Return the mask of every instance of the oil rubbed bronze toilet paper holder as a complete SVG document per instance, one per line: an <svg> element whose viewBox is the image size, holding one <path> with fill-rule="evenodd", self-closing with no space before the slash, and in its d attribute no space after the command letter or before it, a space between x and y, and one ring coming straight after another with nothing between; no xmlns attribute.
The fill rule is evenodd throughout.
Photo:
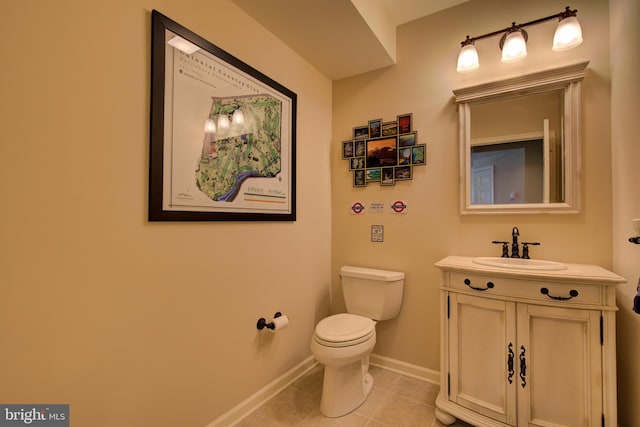
<svg viewBox="0 0 640 427"><path fill-rule="evenodd" d="M257 322L257 329L262 331L265 327L269 329L274 330L275 328L275 323L273 322L267 323L266 319L264 318L259 318ZM282 312L277 312L273 315L274 319L279 317L282 316Z"/></svg>

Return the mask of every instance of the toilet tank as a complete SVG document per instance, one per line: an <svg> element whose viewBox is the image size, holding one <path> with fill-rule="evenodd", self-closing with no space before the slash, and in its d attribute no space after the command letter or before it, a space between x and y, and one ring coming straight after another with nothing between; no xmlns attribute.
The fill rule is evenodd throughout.
<svg viewBox="0 0 640 427"><path fill-rule="evenodd" d="M385 320L394 318L398 315L402 301L404 280L405 274L401 272L351 266L343 266L340 271L344 298L347 310L350 313L367 317L376 320Z"/></svg>

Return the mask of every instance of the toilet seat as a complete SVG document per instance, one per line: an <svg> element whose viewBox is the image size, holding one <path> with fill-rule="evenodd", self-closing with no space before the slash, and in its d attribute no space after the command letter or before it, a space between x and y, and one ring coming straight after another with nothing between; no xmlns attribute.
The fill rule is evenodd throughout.
<svg viewBox="0 0 640 427"><path fill-rule="evenodd" d="M342 313L327 317L318 323L316 327L314 339L320 344L329 347L344 347L353 346L366 341L375 336L375 326L376 322L366 317L347 313Z"/></svg>

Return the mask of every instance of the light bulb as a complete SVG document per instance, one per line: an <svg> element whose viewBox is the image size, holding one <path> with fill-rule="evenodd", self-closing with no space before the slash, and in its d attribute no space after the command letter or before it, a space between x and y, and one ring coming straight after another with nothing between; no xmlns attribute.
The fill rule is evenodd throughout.
<svg viewBox="0 0 640 427"><path fill-rule="evenodd" d="M477 52L474 45L470 43L462 46L458 59L457 66L457 72L461 73L465 73L474 71L479 68L479 61Z"/></svg>
<svg viewBox="0 0 640 427"><path fill-rule="evenodd" d="M555 51L561 51L573 48L581 44L583 40L581 28L579 22L575 16L571 16L561 20L558 24L558 26L554 35L552 50Z"/></svg>
<svg viewBox="0 0 640 427"><path fill-rule="evenodd" d="M230 123L228 117L224 114L223 114L219 116L218 121L218 129L222 130L223 129L228 129L230 125Z"/></svg>
<svg viewBox="0 0 640 427"><path fill-rule="evenodd" d="M507 34L502 48L502 62L507 63L514 62L522 59L527 56L526 42L522 30L516 30Z"/></svg>
<svg viewBox="0 0 640 427"><path fill-rule="evenodd" d="M235 124L243 124L244 122L244 116L243 112L239 109L238 109L234 111L232 118L232 122Z"/></svg>
<svg viewBox="0 0 640 427"><path fill-rule="evenodd" d="M216 126L214 122L211 118L209 118L205 121L204 128L204 132L207 133L215 133L216 129Z"/></svg>

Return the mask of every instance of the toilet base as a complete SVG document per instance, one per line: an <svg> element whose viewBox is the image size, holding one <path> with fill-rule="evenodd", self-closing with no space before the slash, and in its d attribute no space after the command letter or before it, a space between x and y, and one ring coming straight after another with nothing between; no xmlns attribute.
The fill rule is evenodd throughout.
<svg viewBox="0 0 640 427"><path fill-rule="evenodd" d="M347 414L358 408L364 402L371 391L373 386L373 379L371 375L368 371L369 367L369 356L367 355L356 361L342 366L325 366L322 394L320 409L321 413L328 417L339 417Z"/></svg>

